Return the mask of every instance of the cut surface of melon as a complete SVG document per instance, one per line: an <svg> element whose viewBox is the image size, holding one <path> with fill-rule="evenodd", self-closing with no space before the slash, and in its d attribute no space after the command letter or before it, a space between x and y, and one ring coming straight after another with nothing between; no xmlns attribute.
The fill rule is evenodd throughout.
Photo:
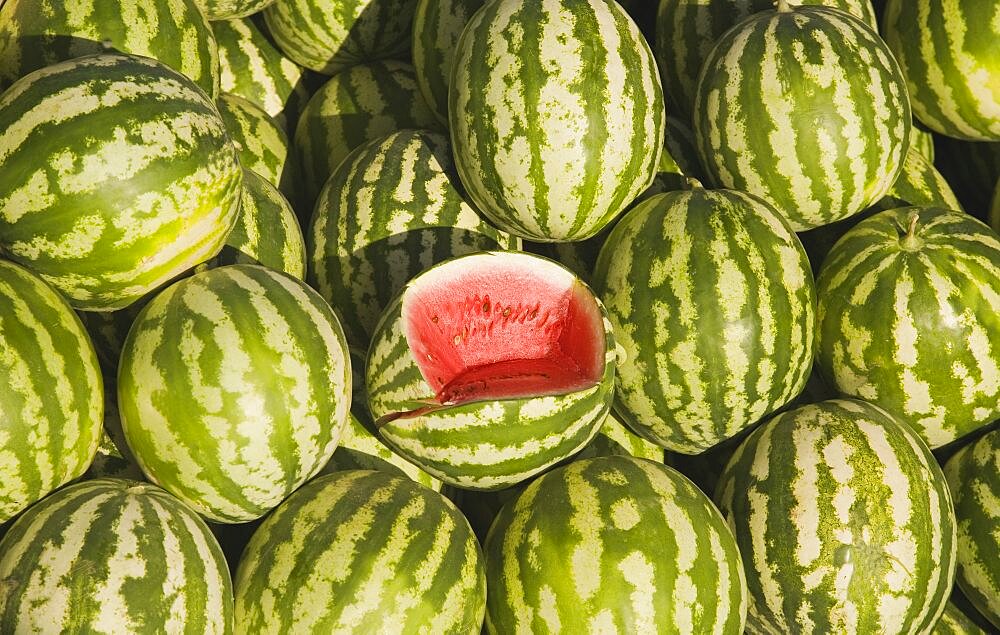
<svg viewBox="0 0 1000 635"><path fill-rule="evenodd" d="M425 381L431 386L439 403L449 405L474 401L556 395L586 389L598 383L604 371L605 335L601 311L592 292L569 272L552 262L528 255L509 252L481 254L460 258L427 271L403 294L402 311L404 335Z"/></svg>

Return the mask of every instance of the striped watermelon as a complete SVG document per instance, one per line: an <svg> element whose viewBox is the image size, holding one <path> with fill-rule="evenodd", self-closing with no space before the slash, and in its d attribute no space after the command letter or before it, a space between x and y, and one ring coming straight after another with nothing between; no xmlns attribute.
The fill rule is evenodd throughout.
<svg viewBox="0 0 1000 635"><path fill-rule="evenodd" d="M935 154L934 135L929 131L919 125L918 122L914 122L911 132L910 148L915 149L929 161L933 162L935 158Z"/></svg>
<svg viewBox="0 0 1000 635"><path fill-rule="evenodd" d="M406 59L410 49L412 25L416 0L276 0L265 9L263 13L269 31L277 44L287 56L302 66L324 74L332 75L353 65L387 58Z"/></svg>
<svg viewBox="0 0 1000 635"><path fill-rule="evenodd" d="M905 76L915 115L928 127L939 133L962 139L986 141L1000 141L1000 48L997 44L1000 39L1000 0L888 0L883 23L885 40L896 57Z"/></svg>
<svg viewBox="0 0 1000 635"><path fill-rule="evenodd" d="M843 220L810 230L799 235L810 258L814 272L818 273L819 269L833 245L850 229L863 220L880 211L901 207L916 205L942 207L955 210L963 209L952 189L944 178L924 156L912 146L907 153L903 170L896 182L885 196L863 212Z"/></svg>
<svg viewBox="0 0 1000 635"><path fill-rule="evenodd" d="M375 331L367 360L366 379L369 406L381 438L395 451L445 483L468 489L495 490L523 481L583 449L597 433L608 412L613 394L616 354L614 338L603 307L587 286L569 271L549 260L519 252L488 252L455 257L412 278L384 314Z"/></svg>
<svg viewBox="0 0 1000 635"><path fill-rule="evenodd" d="M909 427L879 408L857 400L828 400L778 415L756 429L738 449L726 467L715 498L734 533L742 556L751 600L747 622L749 633L924 633L930 631L945 608L954 576L956 540L955 518L945 478L927 447Z"/></svg>
<svg viewBox="0 0 1000 635"><path fill-rule="evenodd" d="M605 303L624 355L618 370L616 412L634 431L668 449L691 454L701 452L734 435L792 399L804 386L812 364L815 321L815 290L806 254L785 220L762 201L737 191L695 189L658 195L638 205L618 223L602 249L593 278L595 289Z"/></svg>
<svg viewBox="0 0 1000 635"><path fill-rule="evenodd" d="M260 28L255 20L245 19L214 21L211 25L218 47L220 63L220 87L222 92L241 96L259 105L289 133L293 132L300 112L309 99L310 93L306 76L303 69L282 54Z"/></svg>
<svg viewBox="0 0 1000 635"><path fill-rule="evenodd" d="M457 168L471 199L488 219L512 234L543 242L581 240L596 234L652 183L662 150L665 116L659 78L652 52L636 25L613 0L498 0L489 3L470 20L457 45L450 84L448 115Z"/></svg>
<svg viewBox="0 0 1000 635"><path fill-rule="evenodd" d="M194 0L204 11L209 20L227 20L249 16L260 11L275 0Z"/></svg>
<svg viewBox="0 0 1000 635"><path fill-rule="evenodd" d="M863 22L841 11L823 6L791 7L786 0L779 0L777 10L763 11L725 34L707 58L698 84L694 114L695 133L704 165L718 185L763 197L788 219L797 232L852 216L884 196L900 174L910 137L911 117L904 79L886 44ZM747 60L760 60L758 65L748 65Z"/></svg>
<svg viewBox="0 0 1000 635"><path fill-rule="evenodd" d="M301 488L268 517L251 538L235 577L237 633L428 633L478 634L483 620L486 593L481 550L465 518L442 496L408 479L376 471L355 470L319 477Z"/></svg>
<svg viewBox="0 0 1000 635"><path fill-rule="evenodd" d="M581 460L541 476L501 510L484 544L488 590L486 627L488 633L714 633L739 635L743 630L747 607L747 587L733 535L708 497L676 471L652 461L620 455Z"/></svg>
<svg viewBox="0 0 1000 635"><path fill-rule="evenodd" d="M432 132L405 130L369 143L348 156L329 179L317 202L308 236L309 282L336 310L350 343L366 348L380 316L406 282L425 269L448 258L472 252L517 247L518 241L496 230L481 219L474 208L467 203L454 169L447 137Z"/></svg>
<svg viewBox="0 0 1000 635"><path fill-rule="evenodd" d="M34 506L16 521L0 543L0 632L7 633L189 633L203 635L232 633L233 621L233 589L222 551L204 522L180 501L154 485L119 479L96 479L68 486Z"/></svg>
<svg viewBox="0 0 1000 635"><path fill-rule="evenodd" d="M154 298L136 318L124 346L118 376L119 406L126 438L145 474L209 519L224 522L244 522L262 516L323 467L335 451L350 405L350 376L347 347L337 319L319 295L289 275L254 265L234 265L201 272L174 284Z"/></svg>
<svg viewBox="0 0 1000 635"><path fill-rule="evenodd" d="M945 610L940 619L932 631L932 635L987 635L987 633L972 619L950 600L946 606Z"/></svg>
<svg viewBox="0 0 1000 635"><path fill-rule="evenodd" d="M933 447L940 447L1000 417L1000 276L1000 236L967 214L930 207L890 209L867 219L848 232L831 250L818 276L818 304L817 365L843 394L859 397L883 407L914 428Z"/></svg>
<svg viewBox="0 0 1000 635"><path fill-rule="evenodd" d="M448 91L458 40L465 27L474 13L485 4L486 0L417 0L413 29L412 55L416 79L421 93L440 123L447 126Z"/></svg>
<svg viewBox="0 0 1000 635"><path fill-rule="evenodd" d="M75 308L104 311L124 307L173 277L218 252L237 218L242 174L234 148L212 101L186 77L150 58L103 53L53 65L22 78L0 98L0 251L37 273L64 293Z"/></svg>
<svg viewBox="0 0 1000 635"><path fill-rule="evenodd" d="M298 157L306 199L313 203L327 180L350 153L360 146L402 129L415 128L435 130L441 128L419 91L413 67L406 63L393 60L355 66L332 77L310 100L298 124L294 138L294 144Z"/></svg>
<svg viewBox="0 0 1000 635"><path fill-rule="evenodd" d="M242 168L252 170L276 186L281 185L287 169L286 165L289 151L289 142L285 130L259 106L250 100L232 94L222 94L217 102L218 108L226 129L238 152Z"/></svg>
<svg viewBox="0 0 1000 635"><path fill-rule="evenodd" d="M8 261L0 260L0 378L0 482L0 523L7 521L29 505L63 484L81 475L94 458L100 440L103 411L102 379L95 352L83 327L66 302L54 289L23 268Z"/></svg>
<svg viewBox="0 0 1000 635"><path fill-rule="evenodd" d="M944 472L953 495L958 526L958 565L956 581L958 586L979 612L989 619L996 629L1000 629L1000 445L1000 430L994 430L962 449L945 464Z"/></svg>
<svg viewBox="0 0 1000 635"><path fill-rule="evenodd" d="M84 474L83 479L92 479L109 477L141 481L146 480L144 475L128 445L125 437L117 404L117 386L115 378L114 367L108 371L104 371L104 417L100 443L94 459Z"/></svg>
<svg viewBox="0 0 1000 635"><path fill-rule="evenodd" d="M730 29L756 13L775 8L774 0L661 0L656 19L656 53L669 112L690 117L694 105L699 72L716 42ZM863 21L874 30L878 30L875 14L870 0L808 0L789 2L794 5L809 4L830 6L846 11Z"/></svg>
<svg viewBox="0 0 1000 635"><path fill-rule="evenodd" d="M124 53L152 57L190 78L214 99L219 95L220 75L217 45L208 22L195 0L27 0L7 0L0 11L0 93L24 75L54 63L92 54L102 53L111 48Z"/></svg>
<svg viewBox="0 0 1000 635"><path fill-rule="evenodd" d="M240 213L236 224L228 236L224 247L217 257L208 262L209 266L246 263L257 263L288 274L299 279L304 279L306 271L306 254L304 237L294 212L286 199L274 185L255 172L244 170L244 182Z"/></svg>

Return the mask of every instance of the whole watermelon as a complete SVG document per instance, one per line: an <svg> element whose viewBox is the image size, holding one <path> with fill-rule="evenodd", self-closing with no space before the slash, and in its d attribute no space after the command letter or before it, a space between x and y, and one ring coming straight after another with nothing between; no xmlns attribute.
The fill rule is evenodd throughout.
<svg viewBox="0 0 1000 635"><path fill-rule="evenodd" d="M21 78L0 100L0 252L37 273L64 294L75 308L106 311L125 307L177 275L219 252L235 222L239 208L242 174L236 151L214 104L190 79L151 58L101 53L52 65Z"/></svg>
<svg viewBox="0 0 1000 635"><path fill-rule="evenodd" d="M1000 314L997 310L1000 293L1000 236L967 214L935 207L911 207L886 210L864 221L846 233L826 257L817 281L818 309L817 366L841 393L870 401L891 412L914 429L935 449L1000 418Z"/></svg>
<svg viewBox="0 0 1000 635"><path fill-rule="evenodd" d="M785 412L760 425L740 446L727 465L716 490L716 501L735 535L745 568L750 600L748 631L760 633L928 633L945 609L954 577L957 540L955 516L945 477L926 445L908 426L877 407L858 400L827 400Z"/></svg>
<svg viewBox="0 0 1000 635"><path fill-rule="evenodd" d="M713 633L738 635L743 632L748 596L738 549L729 528L709 498L678 472L652 461L619 455L580 460L542 475L502 509L484 542L488 591L486 627L488 633Z"/></svg>
<svg viewBox="0 0 1000 635"><path fill-rule="evenodd" d="M119 407L127 440L145 474L206 517L221 522L244 522L261 517L322 468L332 456L349 412L351 388L347 346L340 325L330 308L317 293L292 276L256 265L233 265L204 271L177 282L155 297L138 315L125 342L118 373Z"/></svg>
<svg viewBox="0 0 1000 635"><path fill-rule="evenodd" d="M695 97L694 124L700 155L715 184L763 197L788 219L796 231L814 228L858 213L885 195L898 177L910 142L911 116L904 78L888 47L871 28L850 14L825 6L792 6L785 0L780 0L774 10L762 11L723 35L704 63Z"/></svg>
<svg viewBox="0 0 1000 635"><path fill-rule="evenodd" d="M528 239L544 242L583 240L597 233L652 183L662 150L665 118L662 92L652 52L635 23L614 0L498 0L488 3L472 17L457 44L450 83L448 115L457 168L472 200L486 217L503 230Z"/></svg>
<svg viewBox="0 0 1000 635"><path fill-rule="evenodd" d="M297 491L260 525L248 544L235 577L237 632L258 634L283 633L440 633L476 635L480 632L485 608L485 582L481 551L468 523L449 500L405 477L369 470L350 470L319 477Z"/></svg>
<svg viewBox="0 0 1000 635"><path fill-rule="evenodd" d="M82 474L90 464L101 440L104 402L102 377L94 349L80 321L62 296L38 277L16 264L0 259L0 420L0 523L5 522L45 495Z"/></svg>
<svg viewBox="0 0 1000 635"><path fill-rule="evenodd" d="M815 321L815 289L806 254L786 221L768 205L755 197L731 190L706 190L700 187L657 195L637 205L617 224L603 246L592 281L607 309L618 341L624 350L617 375L616 412L634 431L668 449L695 455L733 436L790 401L804 388L813 361Z"/></svg>
<svg viewBox="0 0 1000 635"><path fill-rule="evenodd" d="M13 524L0 544L0 631L6 633L183 633L195 635L228 635L233 629L233 588L223 553L203 520L181 502L155 485L119 479L96 479L68 486L33 506Z"/></svg>

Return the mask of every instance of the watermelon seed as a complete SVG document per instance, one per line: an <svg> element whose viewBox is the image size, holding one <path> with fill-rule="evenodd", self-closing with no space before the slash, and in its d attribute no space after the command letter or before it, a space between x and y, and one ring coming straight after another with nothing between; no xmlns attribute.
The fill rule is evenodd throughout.
<svg viewBox="0 0 1000 635"><path fill-rule="evenodd" d="M432 323L437 324L439 321L439 317L436 315L431 318Z"/></svg>
<svg viewBox="0 0 1000 635"><path fill-rule="evenodd" d="M503 317L507 317L509 316L511 312L511 307L507 307L503 309L502 315Z"/></svg>
<svg viewBox="0 0 1000 635"><path fill-rule="evenodd" d="M454 337L453 342L456 346L457 345L461 342L462 338L461 334L456 334Z"/></svg>
<svg viewBox="0 0 1000 635"><path fill-rule="evenodd" d="M488 299L486 299L483 303L482 308L484 312L488 314L490 310L490 303Z"/></svg>

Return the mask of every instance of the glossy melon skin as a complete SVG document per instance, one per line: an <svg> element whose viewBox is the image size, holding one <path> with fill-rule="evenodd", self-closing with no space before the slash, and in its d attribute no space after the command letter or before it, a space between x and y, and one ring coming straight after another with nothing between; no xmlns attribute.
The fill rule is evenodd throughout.
<svg viewBox="0 0 1000 635"><path fill-rule="evenodd" d="M837 399L804 406L779 414L752 431L729 460L717 487L715 499L734 534L744 563L750 598L748 630L755 633L930 632L945 608L954 578L958 540L952 498L943 474L926 444L904 423L878 407L858 400Z"/></svg>
<svg viewBox="0 0 1000 635"><path fill-rule="evenodd" d="M238 216L243 171L214 102L187 77L150 58L102 53L52 65L24 77L0 98L0 228L0 246L6 257L29 268L62 292L76 309L104 311L122 309L189 268L218 253Z"/></svg>

